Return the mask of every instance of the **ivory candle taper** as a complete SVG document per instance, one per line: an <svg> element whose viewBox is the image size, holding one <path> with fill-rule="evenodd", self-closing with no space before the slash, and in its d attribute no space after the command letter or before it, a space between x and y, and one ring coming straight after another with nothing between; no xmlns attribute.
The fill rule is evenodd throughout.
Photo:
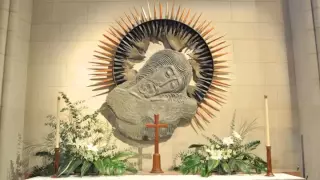
<svg viewBox="0 0 320 180"><path fill-rule="evenodd" d="M57 125L56 130L56 139L55 148L59 148L60 138L60 121L59 117L60 107L60 97L58 97L57 100L57 109L56 122L57 120L56 125Z"/></svg>
<svg viewBox="0 0 320 180"><path fill-rule="evenodd" d="M269 115L268 102L268 98L265 94L265 112L266 128L266 146L270 146L270 132L269 127L270 129L269 124Z"/></svg>

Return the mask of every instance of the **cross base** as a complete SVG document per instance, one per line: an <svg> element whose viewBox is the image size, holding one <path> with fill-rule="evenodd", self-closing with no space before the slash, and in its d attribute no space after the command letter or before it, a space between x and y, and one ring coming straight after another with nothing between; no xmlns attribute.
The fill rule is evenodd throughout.
<svg viewBox="0 0 320 180"><path fill-rule="evenodd" d="M153 154L153 167L151 171L151 173L164 173L161 168L161 159L160 154Z"/></svg>

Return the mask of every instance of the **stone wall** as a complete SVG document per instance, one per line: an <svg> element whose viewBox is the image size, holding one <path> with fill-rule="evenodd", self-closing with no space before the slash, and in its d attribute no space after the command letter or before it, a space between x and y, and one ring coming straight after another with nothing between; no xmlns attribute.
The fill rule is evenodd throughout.
<svg viewBox="0 0 320 180"><path fill-rule="evenodd" d="M7 179L7 174L9 167L10 159L15 162L18 149L17 145L18 141L18 134L23 135L24 122L25 118L25 112L27 80L27 72L29 52L29 47L32 11L33 0L0 0L0 73L1 105L0 134L0 179Z"/></svg>
<svg viewBox="0 0 320 180"><path fill-rule="evenodd" d="M300 126L301 132L304 137L305 158L306 170L306 174L309 180L316 180L320 178L320 172L318 171L319 163L318 159L317 159L320 148L317 137L319 137L320 133L318 128L320 125L319 116L320 118L320 100L319 69L317 57L317 53L320 49L319 48L320 40L319 42L320 32L319 20L320 14L319 7L320 1L316 0L313 0L313 8L315 21L315 25L312 20L311 1L309 0L305 1L293 0L294 1L289 0L288 3L292 35L292 44L294 57L298 104L299 110ZM316 30L317 40L315 38L314 26ZM318 51L317 51L316 40L318 45Z"/></svg>
<svg viewBox="0 0 320 180"><path fill-rule="evenodd" d="M221 34L227 34L226 38L231 45L228 49L230 55L226 56L232 66L233 77L232 86L230 90L228 102L217 116L207 128L206 135L214 133L221 136L229 136L229 127L233 112L236 108L238 120L252 120L257 117L259 125L264 126L264 95L269 95L269 100L271 127L271 143L273 147L273 152L274 167L278 169L296 169L300 162L300 137L296 96L296 83L294 72L293 59L287 47L288 40L286 36L282 1L276 0L232 0L228 1L216 0L181 0L175 2L183 7L190 8L192 12L203 12L203 18L213 21L217 31ZM46 115L56 112L56 98L59 91L67 93L72 100L86 100L91 109L99 108L106 97L92 97L91 89L85 86L90 85L87 67L89 67L88 61L92 60L93 52L97 48L98 40L103 39L102 34L114 20L134 6L146 6L146 0L109 1L105 0L34 0L30 56L28 71L27 104L25 131L25 137L29 140L39 140L48 130L43 127ZM205 142L202 135L194 133L191 127L177 129L169 142L161 144L160 149L162 156L163 169L168 169L172 164L172 160L178 152L187 148L189 144ZM265 145L264 127L256 131L248 138L252 140L259 139L263 142L256 152L263 157L265 156ZM151 167L151 160L145 160L143 168L148 171ZM152 153L153 147L143 150L147 153ZM123 143L119 143L120 147L125 147Z"/></svg>

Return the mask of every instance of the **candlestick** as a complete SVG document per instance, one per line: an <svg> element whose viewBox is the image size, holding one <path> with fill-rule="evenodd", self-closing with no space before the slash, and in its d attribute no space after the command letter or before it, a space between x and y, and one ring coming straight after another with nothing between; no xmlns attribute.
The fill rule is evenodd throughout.
<svg viewBox="0 0 320 180"><path fill-rule="evenodd" d="M265 112L266 128L266 146L270 146L270 138L269 123L269 119L268 104L268 98L265 94Z"/></svg>
<svg viewBox="0 0 320 180"><path fill-rule="evenodd" d="M267 171L266 176L270 176L268 177L274 176L273 172L272 171L272 166L271 151L271 146L266 146L267 163Z"/></svg>
<svg viewBox="0 0 320 180"><path fill-rule="evenodd" d="M60 97L58 97L57 100L57 111L56 122L57 120L56 125L56 139L55 148L59 148L60 138L60 121L59 117L60 107Z"/></svg>

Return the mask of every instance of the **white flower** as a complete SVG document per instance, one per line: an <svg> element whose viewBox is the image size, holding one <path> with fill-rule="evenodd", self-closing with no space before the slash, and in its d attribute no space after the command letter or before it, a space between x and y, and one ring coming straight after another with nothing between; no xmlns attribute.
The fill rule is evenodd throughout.
<svg viewBox="0 0 320 180"><path fill-rule="evenodd" d="M96 152L98 151L98 148L97 147L92 145L93 144L89 144L87 147L88 150Z"/></svg>
<svg viewBox="0 0 320 180"><path fill-rule="evenodd" d="M214 160L221 160L222 158L222 151L220 150L213 150L211 153L211 154L210 158Z"/></svg>
<svg viewBox="0 0 320 180"><path fill-rule="evenodd" d="M242 140L242 138L238 132L234 131L233 131L232 135L236 138L240 140Z"/></svg>
<svg viewBox="0 0 320 180"><path fill-rule="evenodd" d="M217 144L216 147L218 150L220 147L220 145Z"/></svg>
<svg viewBox="0 0 320 180"><path fill-rule="evenodd" d="M226 137L224 138L223 139L223 144L227 145L228 146L229 146L235 142L233 141L232 137Z"/></svg>

